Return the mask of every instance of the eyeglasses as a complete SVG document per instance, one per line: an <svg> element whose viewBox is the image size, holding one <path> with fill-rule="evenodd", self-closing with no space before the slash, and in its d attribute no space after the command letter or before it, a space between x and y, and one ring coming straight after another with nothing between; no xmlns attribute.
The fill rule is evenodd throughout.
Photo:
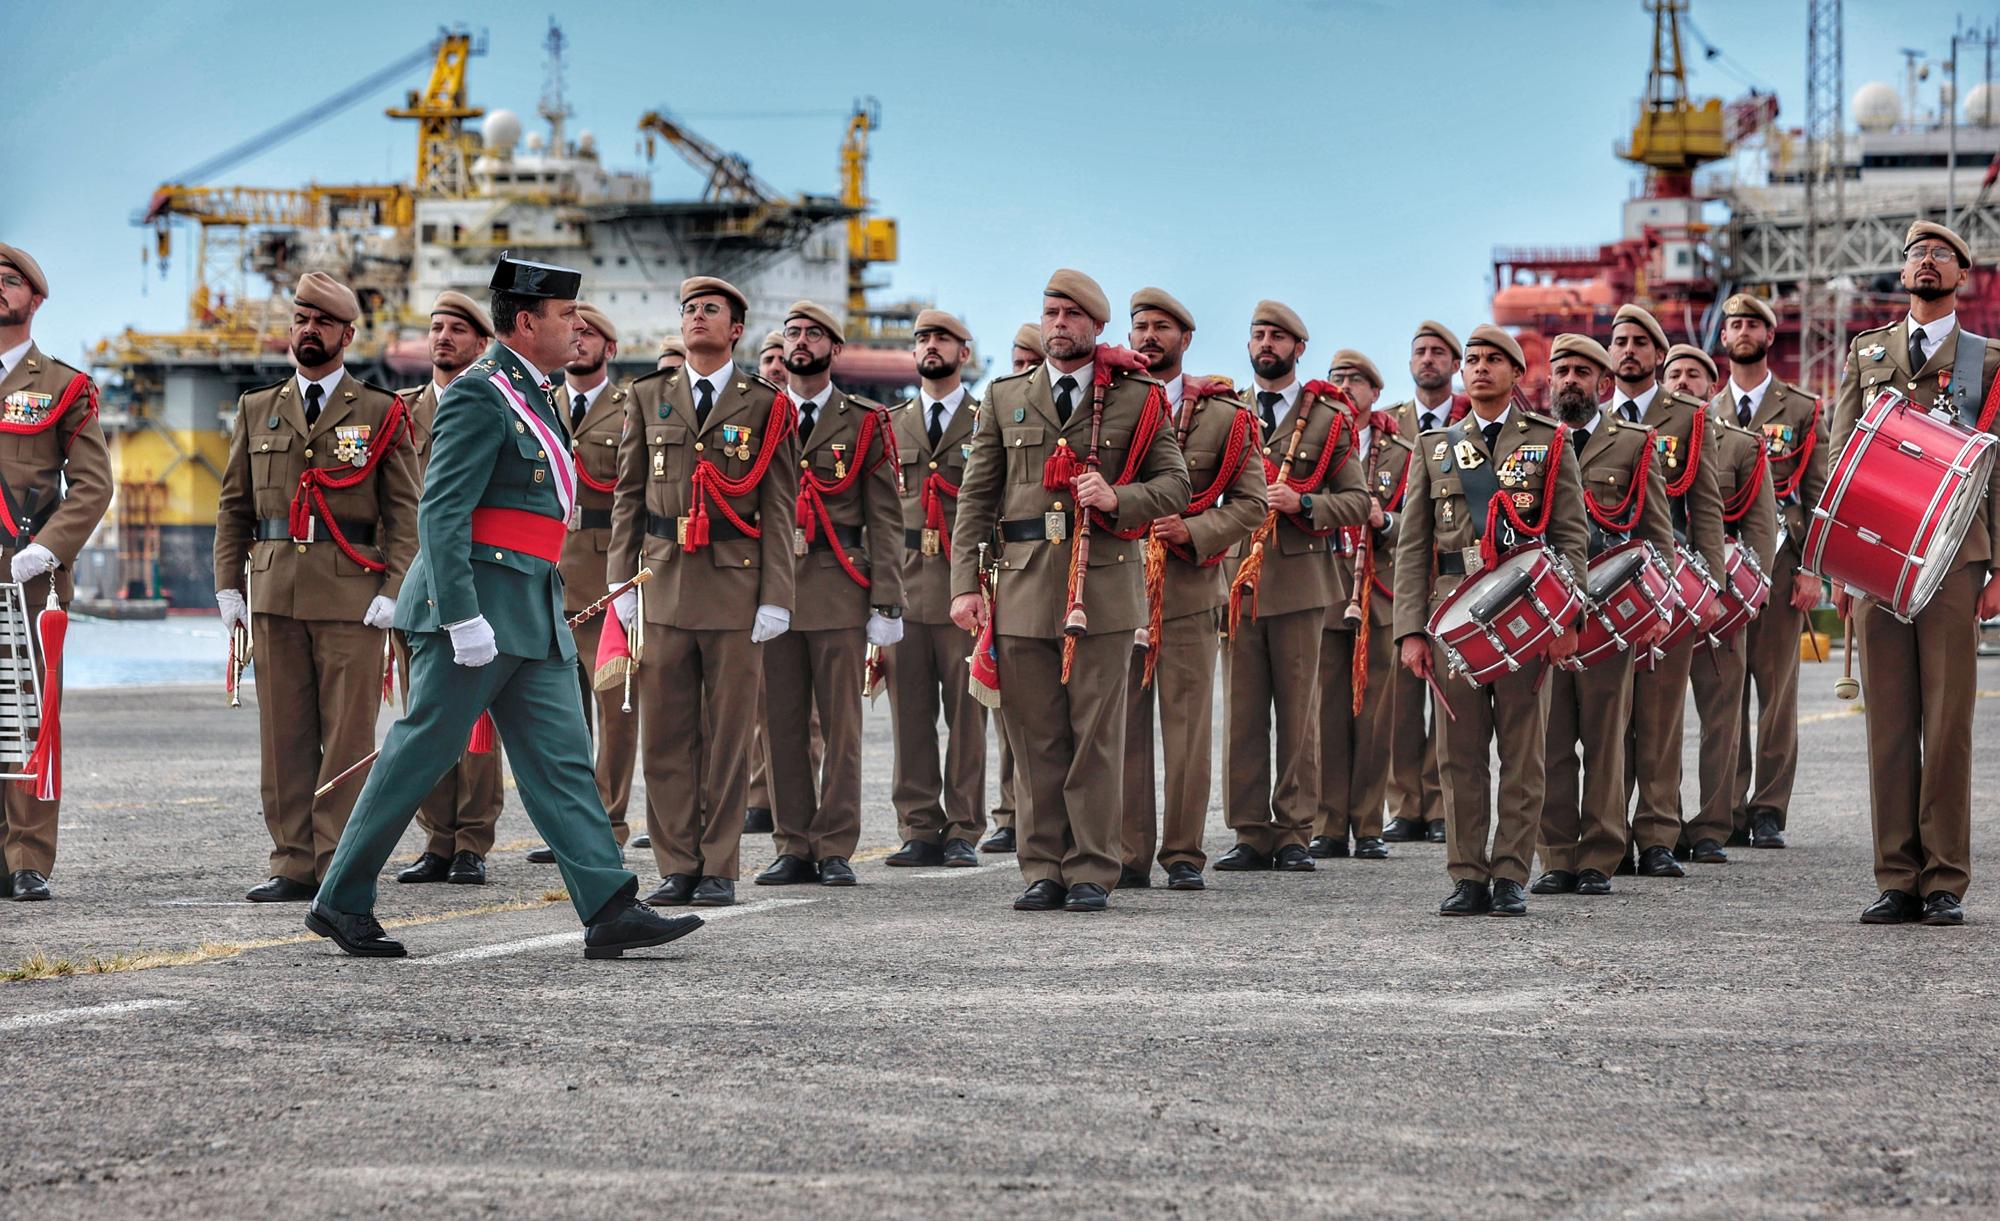
<svg viewBox="0 0 2000 1221"><path fill-rule="evenodd" d="M1328 381L1337 386L1346 386L1352 384L1370 383L1366 375L1356 371L1349 371L1345 372L1329 372Z"/></svg>
<svg viewBox="0 0 2000 1221"><path fill-rule="evenodd" d="M813 326L803 328L787 326L781 333L784 339L789 342L803 339L816 343L830 338L829 333L821 327Z"/></svg>
<svg viewBox="0 0 2000 1221"><path fill-rule="evenodd" d="M0 274L0 287L11 290L27 287L27 281L21 276L9 273L10 274Z"/></svg>
<svg viewBox="0 0 2000 1221"><path fill-rule="evenodd" d="M681 313L683 317L698 315L711 319L721 317L725 312L725 307L717 301L693 301L682 304Z"/></svg>
<svg viewBox="0 0 2000 1221"><path fill-rule="evenodd" d="M1957 262L1958 256L1955 250L1947 246L1914 246L1905 252L1909 263L1916 264L1928 262L1940 266Z"/></svg>

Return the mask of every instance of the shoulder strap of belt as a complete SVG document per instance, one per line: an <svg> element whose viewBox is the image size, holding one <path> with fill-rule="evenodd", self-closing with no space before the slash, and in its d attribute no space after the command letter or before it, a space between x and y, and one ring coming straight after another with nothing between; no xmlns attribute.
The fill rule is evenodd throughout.
<svg viewBox="0 0 2000 1221"><path fill-rule="evenodd" d="M1494 460L1489 456L1478 465L1469 467L1461 462L1457 463L1461 485L1465 495L1475 537L1484 538L1488 515L1494 496L1500 491ZM1468 441L1467 421L1462 421L1446 430L1452 444L1453 458L1456 463L1459 447Z"/></svg>
<svg viewBox="0 0 2000 1221"><path fill-rule="evenodd" d="M1965 426L1976 429L1983 401L1982 389L1983 361L1985 353L1985 339L1961 327L1951 379L1950 393L1958 418Z"/></svg>

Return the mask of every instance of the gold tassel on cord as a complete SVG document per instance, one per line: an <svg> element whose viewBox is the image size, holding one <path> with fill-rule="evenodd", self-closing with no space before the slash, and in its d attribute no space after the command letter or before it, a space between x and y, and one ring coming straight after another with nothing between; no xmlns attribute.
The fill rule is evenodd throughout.
<svg viewBox="0 0 2000 1221"><path fill-rule="evenodd" d="M1358 567L1360 619L1356 629L1356 638L1351 670L1352 714L1358 718L1362 712L1367 686L1375 559L1373 547L1365 536L1366 526L1359 544L1363 549L1362 562Z"/></svg>
<svg viewBox="0 0 2000 1221"><path fill-rule="evenodd" d="M1080 528L1072 537L1072 553L1067 581L1065 605L1074 605L1083 570L1083 562L1087 554L1082 547L1083 532ZM1062 646L1061 683L1067 686L1071 677L1078 635L1065 631Z"/></svg>
<svg viewBox="0 0 2000 1221"><path fill-rule="evenodd" d="M1149 616L1147 632L1148 652L1142 669L1142 688L1151 688L1161 652L1164 612L1164 586L1166 566L1166 549L1163 540L1149 536L1146 544L1144 577Z"/></svg>

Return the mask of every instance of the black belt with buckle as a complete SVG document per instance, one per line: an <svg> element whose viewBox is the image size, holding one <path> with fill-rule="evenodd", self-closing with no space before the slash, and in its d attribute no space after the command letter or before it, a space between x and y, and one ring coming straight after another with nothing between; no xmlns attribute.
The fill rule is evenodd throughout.
<svg viewBox="0 0 2000 1221"><path fill-rule="evenodd" d="M648 534L672 542L678 541L677 519L648 512L646 518ZM711 513L709 517L710 542L727 539L749 538L728 517Z"/></svg>
<svg viewBox="0 0 2000 1221"><path fill-rule="evenodd" d="M1463 554L1455 551L1437 551L1436 556L1436 571L1438 575L1464 576L1465 570Z"/></svg>
<svg viewBox="0 0 2000 1221"><path fill-rule="evenodd" d="M862 541L862 531L860 527L851 526L835 523L832 527L833 534L843 547L850 550L858 549ZM831 544L826 537L826 530L822 527L808 545L808 551L831 550Z"/></svg>
<svg viewBox="0 0 2000 1221"><path fill-rule="evenodd" d="M294 538L288 518L266 518L257 520L253 534L255 541L287 541L306 543L329 541L332 535L325 532L321 521L316 517L308 518L308 529L305 538ZM351 545L374 546L377 536L377 525L373 522L357 522L335 519L335 523L341 536Z"/></svg>
<svg viewBox="0 0 2000 1221"><path fill-rule="evenodd" d="M578 529L607 529L612 527L612 511L608 509L583 509L578 511Z"/></svg>
<svg viewBox="0 0 2000 1221"><path fill-rule="evenodd" d="M1052 513L1031 518L1006 520L1000 522L1000 535L1004 542L1048 542L1048 519L1057 515ZM1066 510L1059 514L1062 519L1065 539L1073 532L1073 515Z"/></svg>

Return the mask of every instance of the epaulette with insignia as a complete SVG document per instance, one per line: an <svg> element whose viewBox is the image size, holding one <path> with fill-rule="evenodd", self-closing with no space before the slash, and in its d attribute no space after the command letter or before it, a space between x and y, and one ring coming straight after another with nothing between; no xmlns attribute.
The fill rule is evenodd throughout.
<svg viewBox="0 0 2000 1221"><path fill-rule="evenodd" d="M634 388L643 383L658 379L667 378L680 372L680 368L657 369L643 374L631 381L629 385Z"/></svg>
<svg viewBox="0 0 2000 1221"><path fill-rule="evenodd" d="M747 377L750 381L776 393L783 389L755 372L739 368L739 376Z"/></svg>
<svg viewBox="0 0 2000 1221"><path fill-rule="evenodd" d="M1526 419L1543 424L1553 429L1560 426L1559 421L1554 418L1537 412L1523 410L1519 413Z"/></svg>
<svg viewBox="0 0 2000 1221"><path fill-rule="evenodd" d="M1702 413L1707 413L1708 403L1678 390L1666 390L1665 394L1672 401L1691 408Z"/></svg>
<svg viewBox="0 0 2000 1221"><path fill-rule="evenodd" d="M243 392L243 398L267 392L277 392L294 379L289 375L274 382L252 388Z"/></svg>
<svg viewBox="0 0 2000 1221"><path fill-rule="evenodd" d="M1020 371L997 376L990 380L989 385L996 385L1001 382L1029 376L1037 369L1042 366L1036 365Z"/></svg>

